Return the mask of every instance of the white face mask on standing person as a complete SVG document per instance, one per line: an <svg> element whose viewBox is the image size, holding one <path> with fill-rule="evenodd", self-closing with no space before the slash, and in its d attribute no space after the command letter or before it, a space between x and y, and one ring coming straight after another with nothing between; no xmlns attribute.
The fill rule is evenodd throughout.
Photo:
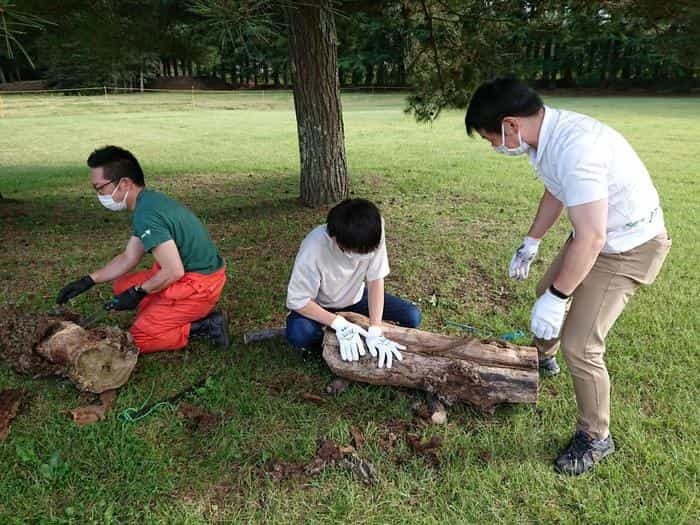
<svg viewBox="0 0 700 525"><path fill-rule="evenodd" d="M128 190L126 193L122 201L118 202L114 201L113 197L119 186L119 185L123 179L120 179L117 183L115 188L113 192L109 195L104 195L98 194L98 198L101 204L107 209L113 211L121 211L127 209L127 204Z"/></svg>
<svg viewBox="0 0 700 525"><path fill-rule="evenodd" d="M505 144L505 130L503 122L501 126L502 130L502 141L501 145L493 147L496 152L511 156L515 156L523 154L528 152L532 147L523 141L520 132L518 128L518 136L519 146L512 148L508 148Z"/></svg>

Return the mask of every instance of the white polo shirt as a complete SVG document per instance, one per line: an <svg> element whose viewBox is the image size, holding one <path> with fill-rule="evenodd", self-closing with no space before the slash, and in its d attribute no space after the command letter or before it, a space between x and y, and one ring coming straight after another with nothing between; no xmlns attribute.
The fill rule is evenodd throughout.
<svg viewBox="0 0 700 525"><path fill-rule="evenodd" d="M590 117L573 112L545 107L545 113L538 139L538 148L529 152L530 161L549 192L568 208L606 198L608 202L607 236L602 253L620 253L639 246L665 230L663 215L657 192L644 165L625 138L613 129Z"/></svg>
<svg viewBox="0 0 700 525"><path fill-rule="evenodd" d="M325 223L313 229L303 241L295 261L288 287L286 307L291 310L297 310L304 307L312 299L324 308L343 308L355 304L361 300L366 282L386 277L390 272L385 242L384 226L379 247L375 251L360 259L354 258L343 252L328 234Z"/></svg>

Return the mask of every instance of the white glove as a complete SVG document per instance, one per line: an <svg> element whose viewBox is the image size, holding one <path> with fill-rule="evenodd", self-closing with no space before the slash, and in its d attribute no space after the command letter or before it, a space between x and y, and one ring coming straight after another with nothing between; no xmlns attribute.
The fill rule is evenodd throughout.
<svg viewBox="0 0 700 525"><path fill-rule="evenodd" d="M538 252L540 241L531 237L526 236L520 246L516 251L511 261L509 269L509 276L517 280L525 280L528 276L530 267Z"/></svg>
<svg viewBox="0 0 700 525"><path fill-rule="evenodd" d="M547 340L559 337L559 335L566 313L567 299L562 299L556 296L548 290L537 299L533 307L531 315L531 329L535 336L541 339Z"/></svg>
<svg viewBox="0 0 700 525"><path fill-rule="evenodd" d="M344 361L357 361L360 357L366 354L362 340L361 335L367 337L367 332L358 325L351 323L341 316L336 316L331 325L335 331L339 344L341 359Z"/></svg>
<svg viewBox="0 0 700 525"><path fill-rule="evenodd" d="M366 341L368 349L373 358L379 356L378 361L378 368L383 368L386 360L386 367L391 369L394 357L400 361L403 359L402 354L398 350L405 350L406 347L390 340L383 336L381 327L377 326L370 326L367 332Z"/></svg>

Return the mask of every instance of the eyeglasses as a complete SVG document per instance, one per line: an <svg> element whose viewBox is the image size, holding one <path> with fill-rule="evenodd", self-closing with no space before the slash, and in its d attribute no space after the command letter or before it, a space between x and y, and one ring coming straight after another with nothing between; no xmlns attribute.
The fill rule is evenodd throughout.
<svg viewBox="0 0 700 525"><path fill-rule="evenodd" d="M97 187L94 187L95 191L98 193L100 193L103 188L110 184L114 184L114 182L113 181L109 181Z"/></svg>

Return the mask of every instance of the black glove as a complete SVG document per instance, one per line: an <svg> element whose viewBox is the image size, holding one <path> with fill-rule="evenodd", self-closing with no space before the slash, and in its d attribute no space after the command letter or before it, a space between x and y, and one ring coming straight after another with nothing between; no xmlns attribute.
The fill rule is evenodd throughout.
<svg viewBox="0 0 700 525"><path fill-rule="evenodd" d="M90 289L95 283L93 279L88 275L70 283L61 289L56 299L56 303L60 305L65 303L69 300Z"/></svg>
<svg viewBox="0 0 700 525"><path fill-rule="evenodd" d="M137 285L130 288L120 294L115 296L112 300L104 304L104 310L132 310L136 308L140 302L147 294L141 287Z"/></svg>

